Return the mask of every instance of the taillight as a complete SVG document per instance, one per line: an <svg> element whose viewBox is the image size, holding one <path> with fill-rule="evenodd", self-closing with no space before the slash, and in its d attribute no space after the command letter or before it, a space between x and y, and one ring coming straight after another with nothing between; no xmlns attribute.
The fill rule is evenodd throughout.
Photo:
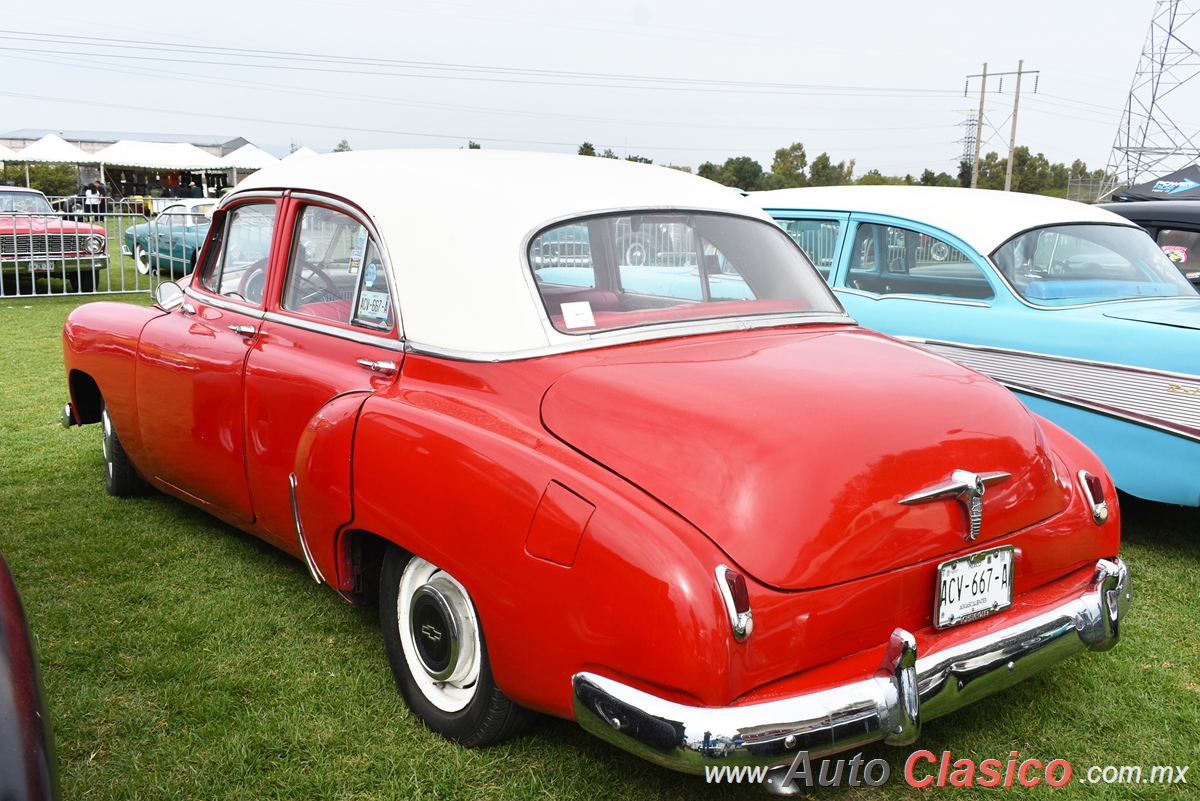
<svg viewBox="0 0 1200 801"><path fill-rule="evenodd" d="M753 619L746 579L742 574L722 564L715 570L718 588L727 610L735 639L742 641L749 637L753 630Z"/></svg>
<svg viewBox="0 0 1200 801"><path fill-rule="evenodd" d="M1078 479L1090 508L1094 522L1100 526L1108 520L1108 509L1106 500L1104 495L1103 484L1100 477L1083 470L1078 472Z"/></svg>

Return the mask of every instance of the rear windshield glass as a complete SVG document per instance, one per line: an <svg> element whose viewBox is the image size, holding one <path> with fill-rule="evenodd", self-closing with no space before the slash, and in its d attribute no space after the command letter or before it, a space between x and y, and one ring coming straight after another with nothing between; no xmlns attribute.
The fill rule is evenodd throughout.
<svg viewBox="0 0 1200 801"><path fill-rule="evenodd" d="M1026 232L1005 243L991 255L1000 271L1026 300L1037 305L1061 306L1151 297L1196 296L1196 291L1147 233L1141 229L1118 226L1077 224L1047 227Z"/></svg>
<svg viewBox="0 0 1200 801"><path fill-rule="evenodd" d="M551 322L560 332L575 333L678 321L754 315L843 312L812 264L783 231L767 223L735 216L646 212L642 214L600 216L563 224L542 232L530 242L529 261Z"/></svg>

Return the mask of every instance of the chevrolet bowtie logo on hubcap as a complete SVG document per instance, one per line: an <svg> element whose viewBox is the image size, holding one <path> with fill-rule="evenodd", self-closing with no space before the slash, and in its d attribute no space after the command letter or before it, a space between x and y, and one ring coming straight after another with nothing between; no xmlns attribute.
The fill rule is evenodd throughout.
<svg viewBox="0 0 1200 801"><path fill-rule="evenodd" d="M910 505L925 503L943 498L952 497L962 503L967 512L970 522L970 529L966 539L975 540L979 536L982 520L982 500L986 486L1001 482L1011 477L1007 472L972 473L964 470L954 470L950 479L914 493L902 499L900 503Z"/></svg>

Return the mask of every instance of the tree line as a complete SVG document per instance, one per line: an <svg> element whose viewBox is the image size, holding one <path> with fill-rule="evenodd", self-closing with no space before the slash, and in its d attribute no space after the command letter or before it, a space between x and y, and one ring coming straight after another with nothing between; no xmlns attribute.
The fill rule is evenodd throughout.
<svg viewBox="0 0 1200 801"><path fill-rule="evenodd" d="M796 142L776 151L769 169L764 169L759 162L748 156L730 157L722 165L708 161L700 165L695 173L724 185L750 191L758 191L809 186L860 185L884 184L970 187L972 163L965 160L959 163L956 174L925 169L920 175L886 176L875 168L856 178L854 174L855 160L836 162L824 151L810 162L803 144ZM1088 178L1098 180L1105 178L1104 170L1089 170L1085 162L1077 159L1069 167L1061 163L1052 163L1041 153L1033 154L1026 145L1014 149L1012 191L1066 197L1069 181ZM980 158L978 188L1003 190L1006 182L1007 157L991 152ZM599 154L590 142L584 142L578 149L579 155L619 158L610 148ZM626 160L653 163L650 159L639 156L626 156ZM691 173L691 168L663 165Z"/></svg>

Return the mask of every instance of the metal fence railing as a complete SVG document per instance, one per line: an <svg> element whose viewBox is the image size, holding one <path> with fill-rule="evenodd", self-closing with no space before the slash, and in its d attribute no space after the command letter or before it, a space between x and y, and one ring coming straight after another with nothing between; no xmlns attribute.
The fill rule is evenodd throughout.
<svg viewBox="0 0 1200 801"><path fill-rule="evenodd" d="M57 295L81 295L153 292L159 283L190 273L208 230L208 220L201 214L163 213L152 218L150 209L136 203L109 200L100 212L84 207L79 197L51 198L54 214L0 211L0 298Z"/></svg>

